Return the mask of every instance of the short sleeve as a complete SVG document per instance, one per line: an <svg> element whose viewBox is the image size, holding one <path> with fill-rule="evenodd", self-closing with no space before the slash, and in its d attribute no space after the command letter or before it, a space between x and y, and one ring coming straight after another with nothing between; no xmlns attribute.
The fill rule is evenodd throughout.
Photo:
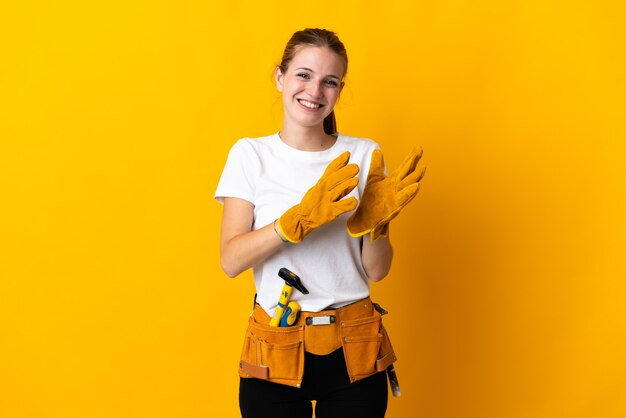
<svg viewBox="0 0 626 418"><path fill-rule="evenodd" d="M234 197L246 200L254 204L255 188L255 184L253 180L255 176L254 172L259 164L258 158L252 146L244 139L240 139L231 147L219 182L214 197L218 202L223 203L224 197Z"/></svg>

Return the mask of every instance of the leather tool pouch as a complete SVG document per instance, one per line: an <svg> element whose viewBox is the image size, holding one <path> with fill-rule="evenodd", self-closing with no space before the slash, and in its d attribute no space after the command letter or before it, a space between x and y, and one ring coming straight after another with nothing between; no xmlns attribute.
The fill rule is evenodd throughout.
<svg viewBox="0 0 626 418"><path fill-rule="evenodd" d="M351 320L342 321L341 326L342 342L348 373L351 381L354 382L379 372L386 370L389 365L396 361L396 357L388 335L382 323L381 315L374 309L372 315L367 317Z"/></svg>
<svg viewBox="0 0 626 418"><path fill-rule="evenodd" d="M244 378L253 377L291 386L300 387L303 375L304 363L303 326L299 325L288 327L271 327L267 324L255 321L254 316L250 316L248 326L244 340L244 344L240 361L239 375Z"/></svg>
<svg viewBox="0 0 626 418"><path fill-rule="evenodd" d="M350 380L354 382L378 372L385 371L396 359L391 343L382 322L381 314L373 308L370 299L355 304L322 313L334 313L337 317L337 322L327 325L305 326L306 316L316 316L322 314L302 312L296 325L288 327L272 327L268 326L270 317L257 305L249 319L240 361L239 375L244 378L257 378L300 388L304 372L304 336L317 340L308 342L312 352L320 350L319 355L328 354L331 349L342 347Z"/></svg>

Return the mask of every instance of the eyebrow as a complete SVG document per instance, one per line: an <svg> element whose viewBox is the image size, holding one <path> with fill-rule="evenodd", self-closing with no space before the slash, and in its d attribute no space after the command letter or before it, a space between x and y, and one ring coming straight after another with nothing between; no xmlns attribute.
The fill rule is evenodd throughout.
<svg viewBox="0 0 626 418"><path fill-rule="evenodd" d="M295 70L305 70L309 71L313 73L315 73L316 72L311 69L306 67L300 67ZM335 78L339 80L340 80L340 77L331 74L326 77L328 77Z"/></svg>

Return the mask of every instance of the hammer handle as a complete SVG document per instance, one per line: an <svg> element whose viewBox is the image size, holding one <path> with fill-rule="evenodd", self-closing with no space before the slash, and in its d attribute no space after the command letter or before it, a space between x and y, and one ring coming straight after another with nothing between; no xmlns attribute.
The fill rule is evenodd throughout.
<svg viewBox="0 0 626 418"><path fill-rule="evenodd" d="M286 284L283 287L274 316L270 319L270 326L279 326L280 321L291 296L293 289L290 285Z"/></svg>

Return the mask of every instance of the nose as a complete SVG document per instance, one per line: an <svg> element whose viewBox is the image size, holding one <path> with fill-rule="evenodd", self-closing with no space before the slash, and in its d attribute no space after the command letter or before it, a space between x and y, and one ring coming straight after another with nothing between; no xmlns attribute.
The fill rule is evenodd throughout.
<svg viewBox="0 0 626 418"><path fill-rule="evenodd" d="M314 81L314 82L309 83L307 90L307 92L310 96L314 98L318 98L322 96L322 89L321 82Z"/></svg>

